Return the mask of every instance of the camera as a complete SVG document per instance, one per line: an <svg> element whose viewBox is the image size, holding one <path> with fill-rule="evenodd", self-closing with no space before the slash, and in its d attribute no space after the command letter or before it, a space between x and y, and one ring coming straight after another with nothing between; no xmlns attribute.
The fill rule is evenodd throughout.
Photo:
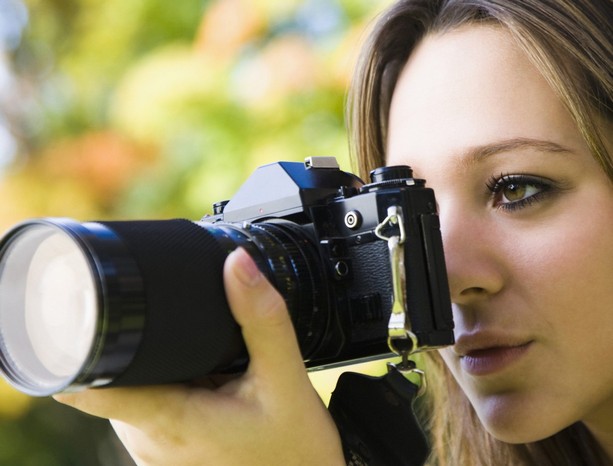
<svg viewBox="0 0 613 466"><path fill-rule="evenodd" d="M382 167L373 171L368 185L353 174L340 170L333 157L312 157L303 162L279 162L259 167L230 200L214 204L212 213L199 221L181 220L94 221L83 223L63 218L32 219L15 226L0 239L0 372L16 389L37 397L86 388L187 382L212 373L239 372L247 366L248 357L238 324L233 320L225 295L222 273L224 259L235 248L242 246L285 299L307 367L338 363L390 354L389 337L394 308L401 302L412 352L453 344L453 325L445 264L434 193L421 179L414 179L409 166ZM401 255L394 260L387 238L402 237Z"/></svg>

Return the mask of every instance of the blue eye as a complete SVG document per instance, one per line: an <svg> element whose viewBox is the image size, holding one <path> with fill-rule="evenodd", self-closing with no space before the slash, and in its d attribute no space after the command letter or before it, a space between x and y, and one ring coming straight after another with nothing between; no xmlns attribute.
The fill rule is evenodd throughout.
<svg viewBox="0 0 613 466"><path fill-rule="evenodd" d="M488 181L487 187L491 194L494 207L510 212L530 206L546 197L554 188L552 182L544 178L528 175L519 174L517 175L501 175L498 177L494 177Z"/></svg>

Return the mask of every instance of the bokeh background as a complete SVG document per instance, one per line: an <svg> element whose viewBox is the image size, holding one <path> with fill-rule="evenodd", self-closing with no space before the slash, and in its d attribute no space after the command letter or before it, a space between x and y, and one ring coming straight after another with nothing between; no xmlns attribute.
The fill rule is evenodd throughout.
<svg viewBox="0 0 613 466"><path fill-rule="evenodd" d="M0 0L0 232L24 218L44 216L69 216L80 220L110 218L199 218L210 211L212 203L229 197L257 166L279 160L300 160L313 155L335 155L344 169L350 170L343 110L345 95L360 43L371 20L390 0L181 0ZM0 465L15 466L132 465L110 432L107 421L95 419L48 400L27 398L0 381ZM324 397L329 392L323 381L318 382Z"/></svg>

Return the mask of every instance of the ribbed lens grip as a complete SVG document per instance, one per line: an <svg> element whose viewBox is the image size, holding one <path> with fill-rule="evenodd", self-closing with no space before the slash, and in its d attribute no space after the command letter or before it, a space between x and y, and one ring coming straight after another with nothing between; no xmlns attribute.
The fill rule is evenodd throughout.
<svg viewBox="0 0 613 466"><path fill-rule="evenodd" d="M115 379L110 385L155 384L190 380L246 361L246 354L239 328L231 315L225 295L222 272L225 259L229 251L208 231L188 220L99 222L111 229L124 241L140 270L145 287L146 305L145 324L142 341L132 362L126 371Z"/></svg>

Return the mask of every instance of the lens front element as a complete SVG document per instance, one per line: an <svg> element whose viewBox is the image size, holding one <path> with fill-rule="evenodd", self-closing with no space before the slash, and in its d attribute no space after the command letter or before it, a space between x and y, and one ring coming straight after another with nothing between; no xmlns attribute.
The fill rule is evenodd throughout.
<svg viewBox="0 0 613 466"><path fill-rule="evenodd" d="M0 362L4 371L24 391L30 390L36 394L47 391L54 392L66 386L76 377L87 360L95 338L98 312L96 283L86 256L75 240L65 232L50 225L32 224L11 236L0 253Z"/></svg>

